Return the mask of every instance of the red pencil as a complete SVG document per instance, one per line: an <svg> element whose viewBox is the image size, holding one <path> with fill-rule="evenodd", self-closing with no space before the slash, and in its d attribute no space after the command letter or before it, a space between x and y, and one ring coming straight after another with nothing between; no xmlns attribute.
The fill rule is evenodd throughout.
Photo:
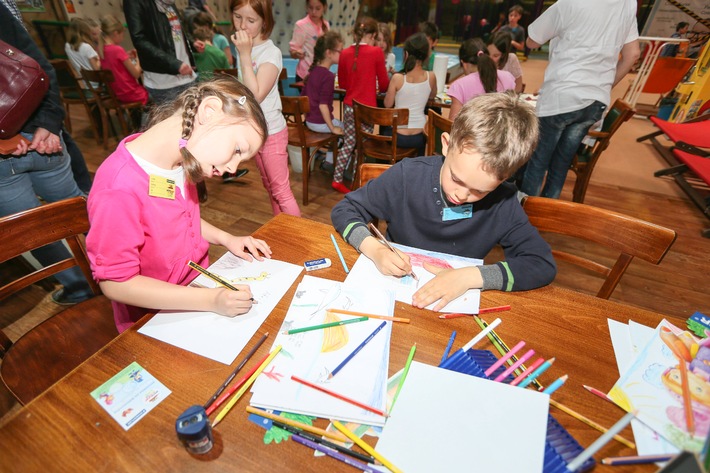
<svg viewBox="0 0 710 473"><path fill-rule="evenodd" d="M584 388L591 393L605 400L610 401L609 397L603 392L597 389L587 385L583 385Z"/></svg>
<svg viewBox="0 0 710 473"><path fill-rule="evenodd" d="M470 314L454 313L438 315L440 319L450 319L470 316L483 314L504 311L510 310L512 306L508 305L501 306L486 308L480 308L478 314Z"/></svg>
<svg viewBox="0 0 710 473"><path fill-rule="evenodd" d="M370 406L350 398L338 393L336 393L320 386L298 377L292 374L291 379L294 381L322 392L336 398L367 410L384 417L388 417L388 414L383 411Z"/></svg>
<svg viewBox="0 0 710 473"><path fill-rule="evenodd" d="M215 410L223 403L245 383L256 371L264 362L268 358L270 354L268 352L265 357L253 366L253 368L240 379L232 386L224 391L217 400L214 401L206 410L206 415L210 415Z"/></svg>

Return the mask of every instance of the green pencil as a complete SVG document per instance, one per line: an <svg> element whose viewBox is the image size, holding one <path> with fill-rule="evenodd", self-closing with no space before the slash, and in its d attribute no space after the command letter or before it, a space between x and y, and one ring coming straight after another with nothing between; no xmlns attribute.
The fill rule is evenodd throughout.
<svg viewBox="0 0 710 473"><path fill-rule="evenodd" d="M416 342L412 347L410 351L409 355L404 367L403 372L400 378L397 389L393 398L393 400L389 410L391 412L397 399L399 395L410 367L412 361L416 350Z"/></svg>
<svg viewBox="0 0 710 473"><path fill-rule="evenodd" d="M309 331L323 329L331 327L337 326L369 320L369 317L361 317L352 319L344 320L328 323L306 327L288 330L289 331L282 331L282 334L288 335L293 334Z"/></svg>

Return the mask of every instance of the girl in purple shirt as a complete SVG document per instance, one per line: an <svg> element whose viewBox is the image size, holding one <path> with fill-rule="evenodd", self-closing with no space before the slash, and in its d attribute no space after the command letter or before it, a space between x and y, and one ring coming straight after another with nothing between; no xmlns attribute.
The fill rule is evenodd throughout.
<svg viewBox="0 0 710 473"><path fill-rule="evenodd" d="M206 177L221 176L225 171L235 172L239 164L255 155L265 141L267 126L259 104L247 88L229 77L197 84L184 92L174 101L164 105L155 113L147 131L127 137L99 168L87 203L91 226L86 243L92 271L104 294L113 301L114 317L119 332L125 330L146 313L157 310L188 310L209 311L228 316L243 314L251 310L252 296L248 286L238 286L239 292L223 288L185 287L198 274L187 266L190 260L207 267L209 243L222 245L234 254L247 260L271 256L271 251L266 242L249 237L238 237L219 229L200 218L198 186Z"/></svg>

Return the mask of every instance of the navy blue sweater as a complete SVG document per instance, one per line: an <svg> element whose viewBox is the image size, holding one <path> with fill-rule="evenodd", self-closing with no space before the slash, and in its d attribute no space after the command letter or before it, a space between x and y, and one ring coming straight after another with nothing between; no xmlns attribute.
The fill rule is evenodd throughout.
<svg viewBox="0 0 710 473"><path fill-rule="evenodd" d="M334 227L356 249L369 234L366 224L375 217L388 223L387 236L388 240L409 246L467 257L482 259L499 243L505 252L505 261L479 267L483 277L483 288L509 291L533 289L549 284L556 276L556 266L549 246L530 223L517 197L517 188L505 182L478 202L473 203L473 213L471 218L449 221L442 221L443 209L448 205L440 191L440 173L444 158L439 156L404 159L377 178L368 182L364 187L348 194L333 209L331 216Z"/></svg>

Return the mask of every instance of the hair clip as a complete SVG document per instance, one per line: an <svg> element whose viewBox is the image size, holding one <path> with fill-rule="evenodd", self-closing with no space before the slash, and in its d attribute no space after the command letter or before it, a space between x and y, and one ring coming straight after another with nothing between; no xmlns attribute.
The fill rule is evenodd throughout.
<svg viewBox="0 0 710 473"><path fill-rule="evenodd" d="M239 104L243 106L245 103L247 99L247 97L245 96L241 96L237 101Z"/></svg>
<svg viewBox="0 0 710 473"><path fill-rule="evenodd" d="M183 138L179 139L179 148L181 149L186 147L187 145L187 139Z"/></svg>
<svg viewBox="0 0 710 473"><path fill-rule="evenodd" d="M477 54L477 56L480 56L484 54L485 53L481 50L479 50Z"/></svg>

